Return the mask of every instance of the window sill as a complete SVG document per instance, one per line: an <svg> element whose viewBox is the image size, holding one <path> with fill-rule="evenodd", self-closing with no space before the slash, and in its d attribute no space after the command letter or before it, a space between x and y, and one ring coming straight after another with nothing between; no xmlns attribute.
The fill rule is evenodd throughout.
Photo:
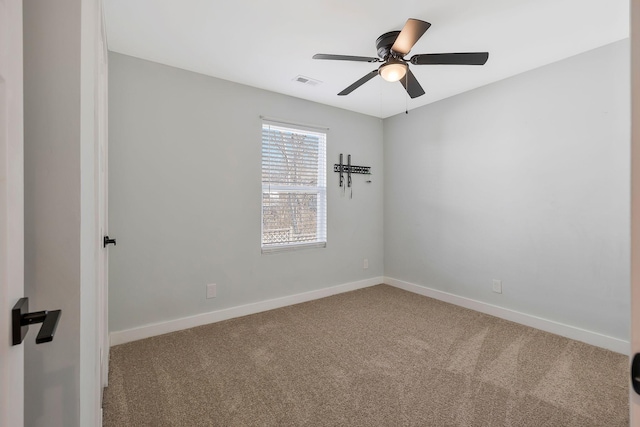
<svg viewBox="0 0 640 427"><path fill-rule="evenodd" d="M326 248L326 242L312 242L314 243L291 244L277 245L265 247L261 247L261 254L271 254L276 253L293 251L306 249L321 248Z"/></svg>

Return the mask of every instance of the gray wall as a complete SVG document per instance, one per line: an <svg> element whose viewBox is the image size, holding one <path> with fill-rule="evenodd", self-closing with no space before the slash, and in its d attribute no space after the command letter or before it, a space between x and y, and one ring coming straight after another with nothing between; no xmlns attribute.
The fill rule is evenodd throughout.
<svg viewBox="0 0 640 427"><path fill-rule="evenodd" d="M110 85L109 120L109 232L119 243L110 252L109 316L111 332L150 324L383 275L382 224L382 120L197 74L118 54L111 53L109 60ZM326 248L265 255L260 250L261 214L261 115L330 127L327 145L328 221L328 242ZM352 154L354 164L372 166L373 182L367 185L363 176L355 176L353 200L340 195L337 175L331 170L340 153ZM218 283L218 297L206 300L206 283ZM369 258L370 268L363 270L363 258Z"/></svg>
<svg viewBox="0 0 640 427"><path fill-rule="evenodd" d="M98 357L95 340L96 330L95 253L99 247L95 225L94 199L93 100L94 45L95 17L87 12L96 10L96 2L89 0L30 0L24 2L24 70L25 156L25 294L29 297L30 311L62 309L62 316L53 342L35 346L35 339L40 325L32 326L25 340L25 426L69 427L91 425L95 419L100 386L94 375Z"/></svg>
<svg viewBox="0 0 640 427"><path fill-rule="evenodd" d="M627 340L629 336L629 125L629 44L628 39L437 103L384 120L385 199L384 238L384 275ZM492 278L503 280L503 295L491 293Z"/></svg>

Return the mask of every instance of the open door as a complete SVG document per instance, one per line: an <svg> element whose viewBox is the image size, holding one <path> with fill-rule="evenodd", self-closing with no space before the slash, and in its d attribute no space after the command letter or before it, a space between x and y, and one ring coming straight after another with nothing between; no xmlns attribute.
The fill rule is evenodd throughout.
<svg viewBox="0 0 640 427"><path fill-rule="evenodd" d="M98 292L100 363L100 380L102 388L108 386L109 347L108 324L108 244L115 244L115 239L109 239L108 232L108 55L106 33L103 13L99 13L98 20L99 35L96 48L97 54L96 107L96 133L98 163L97 180L97 208L98 240L102 245L98 255L97 276Z"/></svg>
<svg viewBox="0 0 640 427"><path fill-rule="evenodd" d="M23 426L24 388L24 345L12 345L11 323L11 309L24 294L24 224L23 139L23 70L22 23L22 0L0 0L0 311L2 318L0 322L0 426Z"/></svg>
<svg viewBox="0 0 640 427"><path fill-rule="evenodd" d="M631 307L632 311L631 320L631 341L632 369L630 395L631 426L640 426L640 356L635 357L640 353L640 0L631 0L631 23L630 27L631 37L631 86L632 90L631 97L632 107L631 176Z"/></svg>

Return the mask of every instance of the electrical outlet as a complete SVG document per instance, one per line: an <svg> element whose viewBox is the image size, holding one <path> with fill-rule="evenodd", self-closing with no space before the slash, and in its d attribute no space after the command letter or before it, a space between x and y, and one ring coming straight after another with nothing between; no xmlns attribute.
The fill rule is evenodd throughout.
<svg viewBox="0 0 640 427"><path fill-rule="evenodd" d="M502 294L502 284L501 280L493 279L493 283L492 288L493 292Z"/></svg>
<svg viewBox="0 0 640 427"><path fill-rule="evenodd" d="M218 285L214 284L208 284L207 287L207 299L214 298L218 295L216 295L217 290L216 287Z"/></svg>
<svg viewBox="0 0 640 427"><path fill-rule="evenodd" d="M368 259L365 258L363 261L363 269L368 269L369 267L369 263Z"/></svg>

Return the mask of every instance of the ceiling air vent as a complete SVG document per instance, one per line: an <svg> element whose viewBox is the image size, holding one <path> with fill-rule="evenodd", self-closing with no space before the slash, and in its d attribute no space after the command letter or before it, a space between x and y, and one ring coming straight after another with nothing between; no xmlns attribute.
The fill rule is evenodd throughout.
<svg viewBox="0 0 640 427"><path fill-rule="evenodd" d="M293 81L297 82L311 86L317 86L321 84L322 82L318 80L308 77L300 75L297 75L293 80Z"/></svg>

